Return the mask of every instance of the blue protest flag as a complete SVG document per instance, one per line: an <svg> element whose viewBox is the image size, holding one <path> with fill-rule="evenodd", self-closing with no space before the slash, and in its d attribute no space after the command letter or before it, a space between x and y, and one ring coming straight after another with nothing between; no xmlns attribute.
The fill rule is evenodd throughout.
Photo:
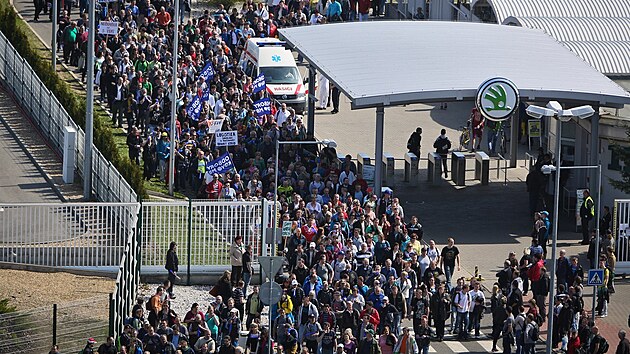
<svg viewBox="0 0 630 354"><path fill-rule="evenodd" d="M264 73L262 73L253 81L252 85L253 93L257 93L266 89L266 83L264 75Z"/></svg>
<svg viewBox="0 0 630 354"><path fill-rule="evenodd" d="M224 173L234 168L233 163L228 153L224 153L224 154L218 157L218 158L207 163L206 167L206 171L211 174L218 173Z"/></svg>
<svg viewBox="0 0 630 354"><path fill-rule="evenodd" d="M202 102L199 96L195 95L192 100L188 105L186 111L188 115L189 116L194 120L198 120L201 110L202 106Z"/></svg>
<svg viewBox="0 0 630 354"><path fill-rule="evenodd" d="M202 70L199 75L199 77L204 79L206 81L212 80L215 74L215 71L213 67L211 62L208 62Z"/></svg>
<svg viewBox="0 0 630 354"><path fill-rule="evenodd" d="M254 109L257 117L260 117L266 114L271 114L271 100L268 98L263 98L253 103Z"/></svg>

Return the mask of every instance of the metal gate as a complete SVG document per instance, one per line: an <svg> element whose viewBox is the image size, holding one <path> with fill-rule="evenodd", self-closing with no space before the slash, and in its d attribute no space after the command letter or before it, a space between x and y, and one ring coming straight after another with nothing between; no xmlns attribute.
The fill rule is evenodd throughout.
<svg viewBox="0 0 630 354"><path fill-rule="evenodd" d="M630 200L627 199L623 200L614 200L613 219L613 234L616 239L616 248L617 262L615 272L618 274L630 272Z"/></svg>

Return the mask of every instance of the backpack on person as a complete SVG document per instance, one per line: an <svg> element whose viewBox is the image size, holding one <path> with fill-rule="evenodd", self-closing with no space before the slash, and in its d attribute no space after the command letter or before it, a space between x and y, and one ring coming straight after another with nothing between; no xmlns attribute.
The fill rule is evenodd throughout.
<svg viewBox="0 0 630 354"><path fill-rule="evenodd" d="M533 327L530 333L530 337L534 342L539 340L539 328L538 324L534 323L533 322Z"/></svg>
<svg viewBox="0 0 630 354"><path fill-rule="evenodd" d="M607 353L607 352L609 349L609 344L607 340L603 337L600 337L600 342L599 347L598 354L602 354Z"/></svg>

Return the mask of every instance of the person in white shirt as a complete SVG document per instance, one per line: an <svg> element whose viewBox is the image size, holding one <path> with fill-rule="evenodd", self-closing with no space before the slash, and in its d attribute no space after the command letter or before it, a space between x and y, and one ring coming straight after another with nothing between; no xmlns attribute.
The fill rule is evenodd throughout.
<svg viewBox="0 0 630 354"><path fill-rule="evenodd" d="M429 243L429 247L427 250L427 255L431 261L435 262L436 264L440 264L440 252L437 248L434 240L430 240Z"/></svg>
<svg viewBox="0 0 630 354"><path fill-rule="evenodd" d="M454 304L457 310L457 319L456 330L458 330L457 340L467 340L469 336L467 330L468 326L469 312L472 300L469 291L469 284L464 284L461 291L457 293L454 300Z"/></svg>
<svg viewBox="0 0 630 354"><path fill-rule="evenodd" d="M431 262L430 258L427 255L427 251L426 247L422 247L420 255L418 257L418 262L420 265L421 274L424 275L426 270L429 266Z"/></svg>
<svg viewBox="0 0 630 354"><path fill-rule="evenodd" d="M260 17L262 20L266 22L269 18L269 13L265 6L266 5L261 2L259 4L258 2L258 7L256 11L255 12L256 16Z"/></svg>
<svg viewBox="0 0 630 354"><path fill-rule="evenodd" d="M480 325L481 315L485 308L485 296L483 291L480 287L480 283L475 281L473 284L473 289L469 292L471 296L471 305L469 311L469 324L467 330L470 331L475 328L475 338L479 338L480 334Z"/></svg>
<svg viewBox="0 0 630 354"><path fill-rule="evenodd" d="M281 105L281 109L278 110L275 117L276 122L278 127L282 127L283 123L286 122L288 115L289 117L289 112L287 111L287 107L286 103L282 103Z"/></svg>
<svg viewBox="0 0 630 354"><path fill-rule="evenodd" d="M350 185L351 185L356 181L356 177L354 173L350 170L350 166L348 165L347 165L344 171L342 171L339 177L339 180L343 181L347 178Z"/></svg>

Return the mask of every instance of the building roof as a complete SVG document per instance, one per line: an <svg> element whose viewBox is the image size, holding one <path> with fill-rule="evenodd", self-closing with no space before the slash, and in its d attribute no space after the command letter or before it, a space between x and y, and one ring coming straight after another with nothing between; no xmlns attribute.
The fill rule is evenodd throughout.
<svg viewBox="0 0 630 354"><path fill-rule="evenodd" d="M626 0L603 0L585 1L563 0L487 0L495 13L498 23L501 24L510 16L519 17L566 17L617 17L626 18L630 17L630 3Z"/></svg>
<svg viewBox="0 0 630 354"><path fill-rule="evenodd" d="M499 24L513 25L542 30L562 43L579 56L604 74L612 76L630 76L630 0L607 0L585 1L561 0L486 0L491 7Z"/></svg>
<svg viewBox="0 0 630 354"><path fill-rule="evenodd" d="M526 28L488 24L457 22L404 21L371 21L298 27L281 29L279 34L313 66L327 77L351 99L353 109L425 102L473 99L480 84L489 78L500 76L510 79L518 86L522 98L529 100L560 100L598 104L602 106L619 107L630 102L630 94L543 32Z"/></svg>

